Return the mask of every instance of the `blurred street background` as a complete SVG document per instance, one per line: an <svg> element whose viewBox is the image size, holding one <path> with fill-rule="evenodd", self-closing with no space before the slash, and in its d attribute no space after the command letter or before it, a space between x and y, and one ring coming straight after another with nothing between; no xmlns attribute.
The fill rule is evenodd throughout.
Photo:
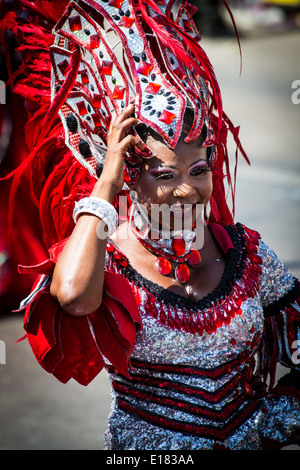
<svg viewBox="0 0 300 470"><path fill-rule="evenodd" d="M300 2L295 0L287 1L236 1L228 2L232 8L240 35L242 51L242 72L240 76L240 58L237 42L227 13L217 0L201 0L192 2L199 8L196 18L202 37L202 44L214 67L222 91L225 111L236 126L240 126L240 135L244 147L251 161L250 167L240 158L237 176L236 201L236 220L260 232L264 241L271 246L295 276L300 277L300 251L299 246L300 218L299 214L300 190ZM110 391L106 373L102 372L88 387L83 387L74 382L64 385L45 372L36 362L26 341L15 342L24 335L21 315L8 312L17 306L28 286L22 287L22 279L9 278L8 273L14 269L5 241L7 197L7 185L1 191L0 234L0 341L4 342L6 355L4 363L0 365L0 449L25 450L52 449L102 449L107 416L110 410ZM9 120L2 120L0 142L0 167L8 167L12 155L6 150L9 143L10 127ZM7 105L0 104L2 113ZM232 145L231 153L234 161L234 150Z"/></svg>

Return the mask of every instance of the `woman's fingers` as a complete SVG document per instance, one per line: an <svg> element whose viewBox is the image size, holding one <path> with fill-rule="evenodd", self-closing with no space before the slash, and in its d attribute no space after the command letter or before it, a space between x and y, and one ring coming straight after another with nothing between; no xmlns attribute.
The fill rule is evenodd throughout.
<svg viewBox="0 0 300 470"><path fill-rule="evenodd" d="M118 123L132 116L132 114L134 110L134 106L133 104L129 104L120 114L118 114L114 111L112 112L111 125L113 125L116 123Z"/></svg>
<svg viewBox="0 0 300 470"><path fill-rule="evenodd" d="M134 105L130 104L127 108L118 115L115 113L112 114L112 118L108 135L108 143L109 147L120 147L127 149L130 145L134 145L143 151L144 145L139 137L132 139L128 133L129 130L139 122L139 120L132 116Z"/></svg>
<svg viewBox="0 0 300 470"><path fill-rule="evenodd" d="M138 119L134 118L135 117L130 117L123 121L119 122L116 121L111 128L115 130L117 134L126 132L126 131L135 125L139 122Z"/></svg>
<svg viewBox="0 0 300 470"><path fill-rule="evenodd" d="M107 181L113 187L116 194L122 189L124 177L124 158L130 147L134 146L141 150L144 150L144 145L139 136L130 133L130 129L140 121L134 117L132 117L134 107L131 103L121 114L112 113L111 125L107 137L107 151L104 165L101 177L102 182Z"/></svg>
<svg viewBox="0 0 300 470"><path fill-rule="evenodd" d="M109 134L112 134L115 129L119 130L128 119L128 126L130 127L134 125L138 122L138 120L132 116L133 111L134 109L134 105L130 104L126 109L119 114L118 114L114 112L112 114L111 123L110 125ZM127 128L126 123L125 125Z"/></svg>
<svg viewBox="0 0 300 470"><path fill-rule="evenodd" d="M130 146L135 146L142 150L144 149L144 145L140 138L139 137L128 134L122 141L122 146L125 151L127 151Z"/></svg>

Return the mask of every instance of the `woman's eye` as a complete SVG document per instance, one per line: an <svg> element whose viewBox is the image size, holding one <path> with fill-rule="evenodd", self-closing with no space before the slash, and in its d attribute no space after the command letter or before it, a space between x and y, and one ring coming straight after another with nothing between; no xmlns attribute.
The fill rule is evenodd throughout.
<svg viewBox="0 0 300 470"><path fill-rule="evenodd" d="M190 172L191 177L192 176L195 176L202 175L206 173L208 169L208 165L204 165L206 166L197 167L193 168Z"/></svg>
<svg viewBox="0 0 300 470"><path fill-rule="evenodd" d="M166 180L171 179L173 178L173 174L171 173L165 172L167 173L161 173L154 175L155 177L155 179L161 179Z"/></svg>

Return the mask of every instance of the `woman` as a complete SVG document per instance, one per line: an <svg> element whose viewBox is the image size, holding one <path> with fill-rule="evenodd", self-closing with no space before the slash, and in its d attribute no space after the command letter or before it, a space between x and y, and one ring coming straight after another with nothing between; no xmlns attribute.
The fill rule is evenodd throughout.
<svg viewBox="0 0 300 470"><path fill-rule="evenodd" d="M186 228L189 221L192 226L196 221L196 204L207 206L212 192L212 161L207 161L208 149L202 146L204 139L200 138L191 144L185 143L183 135L174 151L168 148L158 136L152 132L153 136L149 135L145 143L157 155L144 164L138 182L132 186L135 190L140 204L147 206L151 219L151 205L167 205L176 211L177 206ZM85 314L95 311L101 303L106 244L106 240L97 240L97 230L98 218L83 214L78 221L74 231L58 260L51 286L51 292L59 301L65 310L72 314ZM111 204L123 187L124 179L124 158L131 145L139 145L143 148L138 138L126 133L131 126L138 124L138 119L130 117L135 107L131 104L128 108L115 118L111 125L108 147L103 171L92 192L91 197L102 198ZM178 281L167 278L154 269L156 257L140 243L126 222L119 227L112 237L115 243L139 272L155 282L164 286L184 295L184 289ZM190 278L186 287L194 299L199 299L214 289L222 276L223 270L222 256L209 231L206 230L205 243L201 251L202 262ZM187 213L188 208L184 209L183 205L190 205L195 215L188 218ZM82 267L87 264L88 274ZM87 262L87 246L90 251ZM74 271L68 268L72 264ZM84 236L86 247L82 242ZM78 258L75 263L75 253ZM92 259L94 266L90 266Z"/></svg>
<svg viewBox="0 0 300 470"><path fill-rule="evenodd" d="M184 1L177 11L170 10L174 2L134 2L111 0L89 8L71 3L53 29L56 35L51 57L53 99L43 121L42 136L31 157L32 191L38 202L50 259L28 270L38 275L33 291L20 307L26 308L24 325L29 343L42 366L64 383L72 378L87 385L105 366L109 372L115 399L106 434L106 449L190 450L207 449L279 449L299 436L299 369L295 347L299 322L299 284L254 231L234 222L225 200L223 165L228 166L225 135L231 130L240 149L237 131L223 112L218 86L209 62L197 42L198 37L191 19L191 9ZM122 57L128 56L127 67L122 68L102 32L106 19L124 46ZM98 83L81 53L83 46L91 54L106 92L99 96ZM97 161L92 138L93 132L101 149L105 140L106 155L98 161L96 182L87 177L87 168L93 176ZM274 387L277 361L293 370ZM121 195L130 198L130 210L123 224L118 225L118 216L123 210ZM58 108L63 125L63 143L55 112ZM135 89L134 104L129 104L129 81ZM115 110L108 119L108 97ZM152 211L163 206L171 209L163 213ZM65 144L70 149L66 156L63 152Z"/></svg>
<svg viewBox="0 0 300 470"><path fill-rule="evenodd" d="M259 349L264 335L270 326L263 313L263 307L278 309L281 301L276 297L287 295L297 284L272 252L255 233L238 225L225 228L216 224L207 224L204 229L204 243L201 249L201 262L189 267L190 279L178 280L174 274L177 263L173 261L170 273L164 273L156 266L161 254L155 251L157 239L139 237L128 221L119 226L108 241L97 238L99 217L83 209L72 234L59 257L53 275L50 292L71 315L85 315L98 309L101 303L105 270L119 273L130 282L139 306L143 327L137 337L131 360L132 369L127 378L117 373L108 363L115 399L106 437L106 449L253 449L267 448L275 430L278 435L271 446L280 447L299 425L299 407L295 398L267 393L262 370L258 366ZM133 187L139 201L147 210L148 222L151 218L151 205L156 204L182 208L202 204L207 208L212 192L212 166L208 150L202 145L204 137L190 144L184 143L184 134L173 151L149 128L145 144L157 155L144 163L139 179ZM141 145L138 137L126 134L130 127L138 124L138 120L131 116L134 106L130 106L113 120L110 128L108 147L104 169L90 196L111 202L122 188L124 156L130 145ZM129 265L119 264L120 256L124 256ZM196 223L195 214L188 219L192 227ZM168 246L169 240L161 241L160 248ZM278 429L285 422L284 432ZM215 303L220 310L212 308Z"/></svg>

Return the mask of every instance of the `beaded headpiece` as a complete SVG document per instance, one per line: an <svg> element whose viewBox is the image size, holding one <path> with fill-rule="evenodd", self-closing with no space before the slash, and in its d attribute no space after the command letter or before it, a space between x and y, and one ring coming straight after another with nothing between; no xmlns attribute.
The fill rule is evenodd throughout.
<svg viewBox="0 0 300 470"><path fill-rule="evenodd" d="M221 129L222 106L219 88L209 61L204 52L197 42L200 38L192 18L194 9L186 1L162 0L155 2L151 0L84 0L70 3L54 28L55 40L50 49L52 68L52 104L48 114L64 101L59 113L64 125L66 143L78 160L94 175L106 149L106 138L112 111L119 112L129 104L130 98L135 101L135 116L143 123L155 130L171 148L175 148L181 134L186 107L193 109L194 122L185 140L189 143L199 137L205 122L207 130L204 146L213 145L215 133L209 115L214 107L220 118L215 125ZM134 165L141 162L141 158L152 157L151 151L145 147L144 152L134 149L127 154L126 179L134 182L138 176L138 170Z"/></svg>

